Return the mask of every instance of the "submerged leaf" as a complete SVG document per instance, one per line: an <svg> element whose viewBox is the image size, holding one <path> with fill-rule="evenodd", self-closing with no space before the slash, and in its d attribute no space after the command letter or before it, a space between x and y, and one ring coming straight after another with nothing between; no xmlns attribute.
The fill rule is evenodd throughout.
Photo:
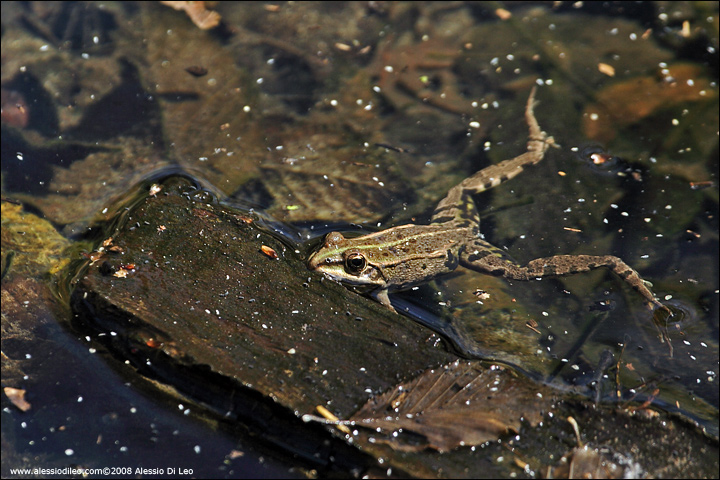
<svg viewBox="0 0 720 480"><path fill-rule="evenodd" d="M371 440L386 443L396 450L417 451L430 448L443 452L451 450L459 446L471 446L494 440L507 433L519 431L523 419L534 425L538 423L551 404L549 395L520 381L511 371L499 366L485 368L478 362L456 362L437 369L427 370L418 377L368 401L351 419L356 425L373 428L379 432L388 433L388 437Z"/></svg>
<svg viewBox="0 0 720 480"><path fill-rule="evenodd" d="M160 3L178 10L185 11L188 16L196 26L203 30L211 29L215 27L220 23L221 17L217 12L206 9L204 1L163 1Z"/></svg>
<svg viewBox="0 0 720 480"><path fill-rule="evenodd" d="M25 400L26 390L9 387L4 387L4 391L6 395L13 404L19 409L24 412L25 412L31 409L31 404Z"/></svg>
<svg viewBox="0 0 720 480"><path fill-rule="evenodd" d="M588 138L606 143L616 137L618 130L635 123L663 109L687 102L712 99L715 94L709 80L702 75L702 69L692 64L677 64L661 70L661 76L648 76L631 78L603 89L597 94L597 103L587 106L583 120L583 128Z"/></svg>

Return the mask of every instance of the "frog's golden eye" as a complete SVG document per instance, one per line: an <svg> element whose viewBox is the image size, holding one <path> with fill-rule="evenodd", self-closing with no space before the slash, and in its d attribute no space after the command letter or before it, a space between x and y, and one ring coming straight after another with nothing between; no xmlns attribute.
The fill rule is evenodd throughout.
<svg viewBox="0 0 720 480"><path fill-rule="evenodd" d="M348 273L356 274L361 272L366 268L367 262L365 258L362 254L355 252L348 254L345 259L345 267Z"/></svg>

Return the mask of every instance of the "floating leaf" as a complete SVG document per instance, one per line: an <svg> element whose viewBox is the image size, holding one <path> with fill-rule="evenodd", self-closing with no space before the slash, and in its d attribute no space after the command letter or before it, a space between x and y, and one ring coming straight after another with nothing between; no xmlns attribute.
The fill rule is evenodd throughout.
<svg viewBox="0 0 720 480"><path fill-rule="evenodd" d="M485 368L478 362L455 362L444 367L427 370L418 377L368 401L350 420L357 425L372 428L388 435L371 441L387 443L395 450L418 451L429 448L444 452L460 446L471 446L494 440L507 433L519 431L522 419L536 425L550 406L550 395L544 395L536 388L530 388L522 383L513 372L499 366Z"/></svg>

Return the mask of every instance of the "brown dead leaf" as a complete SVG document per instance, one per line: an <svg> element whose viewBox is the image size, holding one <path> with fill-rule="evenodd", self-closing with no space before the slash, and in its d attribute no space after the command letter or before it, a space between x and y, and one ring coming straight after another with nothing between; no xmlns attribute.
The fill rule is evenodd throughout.
<svg viewBox="0 0 720 480"><path fill-rule="evenodd" d="M336 162L341 155L348 155L348 149L335 149L336 157L324 159L317 159L292 166L267 164L262 166L262 172L265 183L272 186L271 195L278 201L268 211L277 218L296 221L332 217L339 220L351 222L359 222L377 218L378 212L385 212L397 203L397 198L411 198L411 193L407 191L407 184L402 183L399 176L384 165L379 168L362 168L366 165L350 165L346 162ZM288 205L295 206L289 209Z"/></svg>
<svg viewBox="0 0 720 480"><path fill-rule="evenodd" d="M715 94L715 90L711 87L709 79L703 77L699 66L687 64L678 64L662 69L660 78L655 76L637 77L610 86L597 93L597 103L586 106L583 118L583 126L585 134L588 138L602 142L608 142L616 136L617 130L637 122L662 109L686 102L711 99Z"/></svg>
<svg viewBox="0 0 720 480"><path fill-rule="evenodd" d="M196 26L203 30L211 29L217 26L221 20L221 16L217 12L206 9L204 1L161 1L159 2L176 10L185 11L188 16Z"/></svg>
<svg viewBox="0 0 720 480"><path fill-rule="evenodd" d="M413 106L423 108L429 106L460 115L471 115L477 113L471 102L463 94L457 77L452 68L462 49L459 43L454 39L433 38L410 45L397 44L394 37L390 36L378 45L374 62L370 65L369 70L373 76L377 78L377 85L384 98L397 108L403 109Z"/></svg>
<svg viewBox="0 0 720 480"><path fill-rule="evenodd" d="M265 245L262 245L261 248L262 253L269 257L270 258L274 259L278 259L278 256L275 250Z"/></svg>
<svg viewBox="0 0 720 480"><path fill-rule="evenodd" d="M611 77L615 76L615 68L609 64L603 63L602 62L598 64L598 70L602 73L606 75Z"/></svg>
<svg viewBox="0 0 720 480"><path fill-rule="evenodd" d="M503 8L499 8L495 10L495 14L502 20L508 20L512 17L512 13L509 11Z"/></svg>
<svg viewBox="0 0 720 480"><path fill-rule="evenodd" d="M449 365L426 371L411 381L398 385L392 390L370 400L350 419L355 425L375 429L387 436L373 440L386 443L396 450L409 451L418 451L429 448L444 452L462 446L471 446L494 440L500 436L520 429L522 418L532 424L538 423L550 406L550 395L545 393L543 387L533 387L529 381L518 378L512 371L496 366L488 369L475 362L456 362Z"/></svg>
<svg viewBox="0 0 720 480"><path fill-rule="evenodd" d="M31 404L25 400L26 390L9 387L4 387L4 392L13 404L19 409L24 412L30 410Z"/></svg>

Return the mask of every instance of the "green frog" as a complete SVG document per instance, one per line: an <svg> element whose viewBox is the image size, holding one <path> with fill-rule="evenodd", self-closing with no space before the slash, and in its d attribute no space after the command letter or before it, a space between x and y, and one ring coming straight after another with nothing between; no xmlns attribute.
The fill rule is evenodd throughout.
<svg viewBox="0 0 720 480"><path fill-rule="evenodd" d="M516 263L507 253L482 239L480 233L480 220L472 196L497 186L517 176L526 165L536 164L542 160L549 147L556 145L553 139L540 129L534 114L536 88L533 88L527 102L525 118L529 128L529 139L526 152L516 157L485 168L453 187L435 209L429 225L403 225L355 238L347 238L338 232L329 233L318 251L309 258L308 265L311 270L319 271L336 281L371 287L370 296L394 312L388 293L407 289L453 271L460 265L479 272L524 281L550 276L563 276L605 267L610 269L645 298L650 309L658 307L670 313L669 309L658 301L639 274L616 256L562 255L535 259L523 266Z"/></svg>

